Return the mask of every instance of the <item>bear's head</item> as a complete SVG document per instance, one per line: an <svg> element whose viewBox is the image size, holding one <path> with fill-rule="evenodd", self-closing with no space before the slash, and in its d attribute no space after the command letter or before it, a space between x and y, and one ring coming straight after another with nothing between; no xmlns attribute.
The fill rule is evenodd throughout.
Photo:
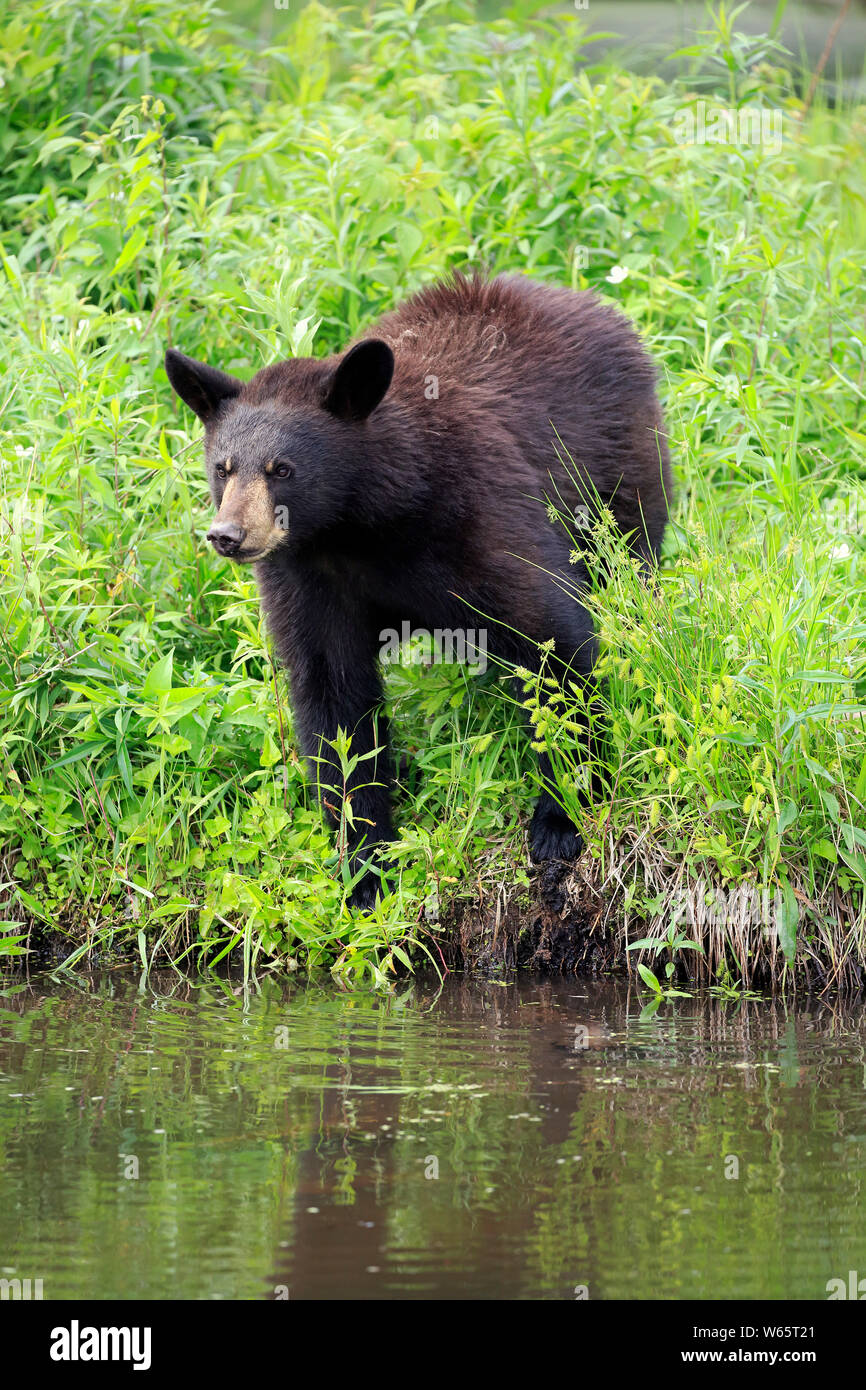
<svg viewBox="0 0 866 1390"><path fill-rule="evenodd" d="M370 338L333 359L294 359L263 369L246 383L168 348L164 365L172 387L204 424L206 464L211 493L218 512L207 535L217 552L238 562L256 562L284 547L305 544L324 530L350 520L363 488L370 487L365 468L374 440L366 422L388 391L394 368L393 352L386 343Z"/></svg>

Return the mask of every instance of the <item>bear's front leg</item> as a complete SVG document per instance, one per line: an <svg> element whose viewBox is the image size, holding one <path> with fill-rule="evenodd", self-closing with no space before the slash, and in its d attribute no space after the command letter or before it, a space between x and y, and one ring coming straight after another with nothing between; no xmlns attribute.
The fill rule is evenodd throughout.
<svg viewBox="0 0 866 1390"><path fill-rule="evenodd" d="M391 780L387 717L383 705L383 689L374 645L360 641L355 632L346 632L330 642L327 648L311 644L293 652L290 673L295 720L302 752L311 762L322 805L329 823L337 829L353 875L369 859L377 845L392 839L389 789ZM371 907L380 889L380 880L373 872L365 872L351 893L350 906ZM347 771L333 746L341 729L352 737L346 761L354 767Z"/></svg>
<svg viewBox="0 0 866 1390"><path fill-rule="evenodd" d="M570 861L579 857L585 845L576 826L547 787L555 784L550 759L545 753L539 756L539 770L543 788L536 802L530 824L528 837L531 860L535 863L551 860Z"/></svg>

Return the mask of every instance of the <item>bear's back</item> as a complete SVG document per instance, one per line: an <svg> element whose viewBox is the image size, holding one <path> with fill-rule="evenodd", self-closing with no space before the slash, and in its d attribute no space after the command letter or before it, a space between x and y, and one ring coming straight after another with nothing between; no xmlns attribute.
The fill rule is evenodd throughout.
<svg viewBox="0 0 866 1390"><path fill-rule="evenodd" d="M588 292L540 283L519 275L503 275L489 281L459 276L423 289L377 322L364 336L384 339L394 349L397 371L396 384L419 365L443 371L456 383L476 387L488 384L498 396L507 388L522 394L545 382L548 391L561 383L571 398L576 380L599 383L606 373L630 369L633 387L653 394L655 373L630 323L615 309Z"/></svg>
<svg viewBox="0 0 866 1390"><path fill-rule="evenodd" d="M446 425L442 436L462 445L462 456L487 452L492 484L504 482L501 443L506 437L526 465L545 483L558 472L557 493L572 506L587 495L581 477L610 502L622 529L633 530L638 512L651 516L651 544L661 535L671 490L669 461L656 392L655 369L630 322L618 310L587 291L576 292L511 274L488 281L460 276L424 289L373 325L366 336L384 339L395 353L395 371L391 394L410 416ZM566 470L557 465L557 453L570 459Z"/></svg>

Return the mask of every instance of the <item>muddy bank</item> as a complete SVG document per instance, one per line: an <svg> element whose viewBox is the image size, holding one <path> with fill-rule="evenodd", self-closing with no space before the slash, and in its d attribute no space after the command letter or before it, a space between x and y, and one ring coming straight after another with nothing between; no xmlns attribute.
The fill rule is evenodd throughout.
<svg viewBox="0 0 866 1390"><path fill-rule="evenodd" d="M647 889L667 899L667 909L648 915L624 908L628 856L605 883L597 867L586 857L577 864L548 863L533 871L528 888L504 881L488 892L480 887L473 897L459 896L442 908L436 940L450 970L491 975L518 970L543 975L579 975L625 974L643 962L666 984L747 988L776 993L794 987L820 992L858 993L866 987L862 948L852 940L855 926L851 905L841 893L827 908L825 919L797 933L795 960L787 961L776 926L755 912L756 892L748 889L736 892L717 885L716 896L724 906L708 904L706 882L679 877L678 889L644 864ZM658 955L654 950L627 951L628 944L644 938L663 938L673 924L684 939L700 942L700 950L678 948L673 956L674 972L668 981L664 973L671 956L666 945ZM805 894L795 889L797 898L806 902Z"/></svg>
<svg viewBox="0 0 866 1390"><path fill-rule="evenodd" d="M486 973L517 969L547 974L600 974L627 968L624 934L609 921L608 905L599 890L572 865L550 862L536 870L529 887L510 890L503 885L494 896L450 903L441 917L439 943L450 969Z"/></svg>

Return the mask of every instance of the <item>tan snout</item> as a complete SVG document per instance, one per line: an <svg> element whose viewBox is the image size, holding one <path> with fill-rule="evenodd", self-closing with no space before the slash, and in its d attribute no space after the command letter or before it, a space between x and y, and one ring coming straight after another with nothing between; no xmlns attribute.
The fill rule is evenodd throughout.
<svg viewBox="0 0 866 1390"><path fill-rule="evenodd" d="M240 562L251 562L261 559L286 540L287 527L277 525L266 479L259 477L247 482L236 476L230 476L226 484L218 514L206 536L219 554Z"/></svg>

